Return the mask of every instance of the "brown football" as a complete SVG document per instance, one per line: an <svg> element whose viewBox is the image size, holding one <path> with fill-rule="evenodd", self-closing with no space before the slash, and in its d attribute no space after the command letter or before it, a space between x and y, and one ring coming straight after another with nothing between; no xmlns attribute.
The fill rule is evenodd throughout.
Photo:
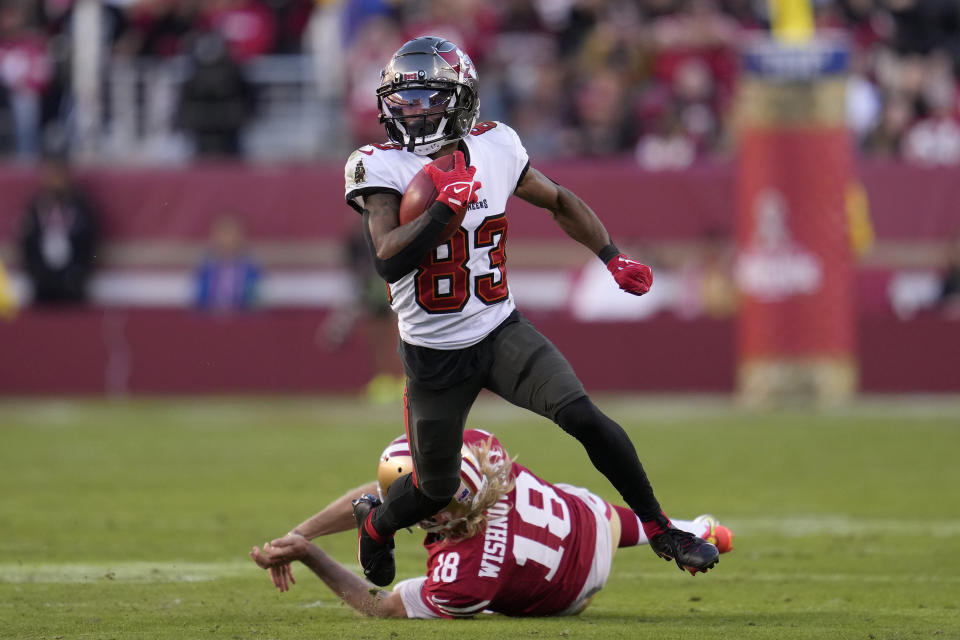
<svg viewBox="0 0 960 640"><path fill-rule="evenodd" d="M398 217L400 224L405 224L415 219L433 204L438 194L432 179L427 175L425 169L421 169L412 179L402 197ZM466 212L465 207L461 214L453 217L441 235L440 242L448 240L459 227L462 222ZM451 169L454 163L453 154L449 154L436 159L432 164L442 170L447 171Z"/></svg>

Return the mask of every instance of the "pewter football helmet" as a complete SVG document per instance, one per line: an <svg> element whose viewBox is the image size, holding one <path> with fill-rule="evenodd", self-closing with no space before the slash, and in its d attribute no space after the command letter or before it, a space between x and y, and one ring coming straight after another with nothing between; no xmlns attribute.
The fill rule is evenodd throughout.
<svg viewBox="0 0 960 640"><path fill-rule="evenodd" d="M384 125L390 140L419 155L430 155L449 142L458 140L467 135L477 120L479 108L477 72L469 56L451 42L435 36L424 36L408 41L393 56L381 73L381 84L377 91L379 119Z"/></svg>

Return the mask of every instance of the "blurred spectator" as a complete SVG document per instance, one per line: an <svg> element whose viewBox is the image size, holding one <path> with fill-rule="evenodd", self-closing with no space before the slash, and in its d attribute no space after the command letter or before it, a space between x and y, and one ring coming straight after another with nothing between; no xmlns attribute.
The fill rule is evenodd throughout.
<svg viewBox="0 0 960 640"><path fill-rule="evenodd" d="M0 95L0 104L5 103L10 114L16 155L22 158L35 158L39 153L41 144L42 97L50 82L52 70L47 41L43 34L30 25L29 4L24 0L5 0L0 6Z"/></svg>
<svg viewBox="0 0 960 640"><path fill-rule="evenodd" d="M715 93L718 106L723 107L728 105L734 89L738 66L737 54L738 39L742 34L736 23L729 17L723 14L712 0L686 0L675 13L657 18L651 27L651 36L654 50L653 73L658 80L668 85L683 85L690 82L686 79L678 79L677 75L685 72L691 61L696 61L707 71L708 79L696 78L697 87L708 82L714 86L709 89Z"/></svg>
<svg viewBox="0 0 960 640"><path fill-rule="evenodd" d="M599 72L584 83L576 92L574 100L574 126L571 132L575 137L575 154L591 156L617 154L631 149L635 134L633 128L633 119L629 117L627 90L622 75L612 70Z"/></svg>
<svg viewBox="0 0 960 640"><path fill-rule="evenodd" d="M529 81L529 90L524 99L517 101L513 107L510 123L520 136L530 156L534 158L569 155L575 143L574 134L562 127L562 115L556 107L557 96L563 93L563 71L556 66L549 66L524 77ZM486 107L491 101L485 92L483 106L485 118L491 117L491 110ZM506 114L502 116L493 114L492 119L506 118ZM492 87L494 91L493 102L497 99L496 87ZM488 74L484 80L484 92L488 86L487 81Z"/></svg>
<svg viewBox="0 0 960 640"><path fill-rule="evenodd" d="M385 63L404 42L399 26L394 19L381 15L376 15L365 22L359 29L349 47L345 61L347 68L347 84L346 109L349 116L350 129L354 140L360 145L383 141L386 137L382 126L377 120L378 110L376 92L380 82L380 73Z"/></svg>
<svg viewBox="0 0 960 640"><path fill-rule="evenodd" d="M939 299L939 306L951 317L960 319L960 234L958 234L948 248L946 267L941 278L941 289Z"/></svg>
<svg viewBox="0 0 960 640"><path fill-rule="evenodd" d="M215 311L231 311L249 309L256 304L258 287L262 269L249 253L246 244L245 232L241 218L233 214L227 214L216 219L211 228L208 252L195 272L195 306L201 309Z"/></svg>
<svg viewBox="0 0 960 640"><path fill-rule="evenodd" d="M703 253L698 266L698 294L700 312L707 317L716 318L732 317L736 312L738 301L738 292L733 276L733 262L734 258L730 238L721 232L710 230L704 237Z"/></svg>
<svg viewBox="0 0 960 640"><path fill-rule="evenodd" d="M302 52L304 35L314 9L318 2L311 0L271 0L270 5L271 9L275 12L277 20L277 35L274 45L274 53L281 54L290 54Z"/></svg>
<svg viewBox="0 0 960 640"><path fill-rule="evenodd" d="M880 121L882 110L882 98L877 87L869 78L865 70L857 70L856 62L847 81L846 104L846 121L854 140L858 147L862 147L870 134L877 126Z"/></svg>
<svg viewBox="0 0 960 640"><path fill-rule="evenodd" d="M9 278L1 260L0 263L0 319L7 320L11 320L15 315L17 306L12 286Z"/></svg>
<svg viewBox="0 0 960 640"><path fill-rule="evenodd" d="M721 106L717 101L715 81L708 66L702 59L694 57L679 63L674 72L672 91L675 97L675 108L682 123L683 131L694 141L699 152L704 152L717 146L720 136L720 118Z"/></svg>
<svg viewBox="0 0 960 640"><path fill-rule="evenodd" d="M198 156L226 157L239 156L241 152L241 133L253 115L255 107L255 95L253 86L248 82L241 67L229 56L222 37L215 33L207 33L197 38L192 50L192 69L182 88L177 118L179 126L192 135Z"/></svg>
<svg viewBox="0 0 960 640"><path fill-rule="evenodd" d="M913 119L913 104L903 93L892 93L887 95L880 118L878 126L868 135L864 143L864 149L873 156L883 158L895 158L900 156L903 138Z"/></svg>
<svg viewBox="0 0 960 640"><path fill-rule="evenodd" d="M960 54L960 6L951 0L884 0L883 4L894 24L892 47L897 54L926 56L937 51L946 51L951 53L957 61L956 54Z"/></svg>
<svg viewBox="0 0 960 640"><path fill-rule="evenodd" d="M696 145L694 141L685 131L677 109L667 107L661 112L654 129L640 139L637 145L635 154L639 165L643 168L651 171L684 169L692 164L696 156Z"/></svg>
<svg viewBox="0 0 960 640"><path fill-rule="evenodd" d="M734 253L730 236L720 230L709 229L700 237L700 241L676 267L678 285L673 306L680 317L690 319L701 317L714 318L729 318L736 314L738 302L738 292L733 273L734 265Z"/></svg>
<svg viewBox="0 0 960 640"><path fill-rule="evenodd" d="M954 165L960 163L960 126L956 114L957 90L949 59L941 56L935 56L926 61L919 97L924 117L915 122L905 135L903 150L903 155L908 160L924 164Z"/></svg>
<svg viewBox="0 0 960 640"><path fill-rule="evenodd" d="M355 331L360 331L371 356L373 374L366 386L366 394L369 401L376 404L393 402L401 398L405 387L405 378L397 350L399 335L396 317L391 308L387 289L374 268L364 235L359 228L345 237L344 248L345 267L350 278L353 297L348 304L330 314L324 324L323 331L327 347L334 351L343 346Z"/></svg>
<svg viewBox="0 0 960 640"><path fill-rule="evenodd" d="M498 30L499 26L495 12L490 3L479 0L445 0L441 2L404 2L404 40L427 34L440 36L456 43L469 54L473 62L481 68L485 61L490 40ZM521 6L529 3L513 0L508 2L500 3L499 10L519 19L521 15L533 13L532 8L525 12Z"/></svg>
<svg viewBox="0 0 960 640"><path fill-rule="evenodd" d="M346 148L384 139L376 121L374 92L383 63L408 38L429 33L448 37L468 51L478 66L484 89L481 117L511 122L535 157L624 154L633 150L641 163L650 168L679 166L729 150L732 97L737 83L739 45L753 31L768 28L768 4L760 0L372 0L127 0L102 3L104 48L116 56L131 54L153 59L168 59L188 52L198 33L219 33L232 60L243 67L261 55L308 53L312 59L301 80L295 79L303 61L274 61L292 74L265 81L263 125L299 127L297 106L311 114L325 154L338 155ZM931 164L960 163L960 127L956 120L956 80L960 67L960 5L954 0L825 0L813 3L817 29L845 30L853 49L847 107L852 138L865 153ZM41 123L56 118L67 126L59 133L76 136L77 112L70 79L73 0L4 0L0 8L0 106L16 118L17 147L25 157L37 153ZM237 70L199 62L184 88L179 125L196 135L201 154L232 155L239 153L239 132L252 116L251 91ZM143 111L123 122L170 121L166 104L141 107L143 90L122 85L128 76L107 74L102 115L105 136L124 99ZM168 77L180 77L179 61L165 67ZM50 66L56 67L62 88L51 77ZM312 98L320 105L292 104Z"/></svg>
<svg viewBox="0 0 960 640"><path fill-rule="evenodd" d="M20 245L22 266L33 286L35 303L40 304L81 303L87 299L87 285L95 263L98 238L97 215L83 193L74 181L66 161L60 158L50 158L43 163L39 190L27 206L21 227Z"/></svg>
<svg viewBox="0 0 960 640"><path fill-rule="evenodd" d="M194 1L174 0L141 0L133 5L130 10L130 17L133 27L127 46L136 55L145 57L168 58L186 53L188 37L196 27L197 17L197 6Z"/></svg>
<svg viewBox="0 0 960 640"><path fill-rule="evenodd" d="M236 62L242 63L255 56L271 53L275 43L277 27L275 15L260 0L204 0L203 26L219 34L226 43L229 54Z"/></svg>

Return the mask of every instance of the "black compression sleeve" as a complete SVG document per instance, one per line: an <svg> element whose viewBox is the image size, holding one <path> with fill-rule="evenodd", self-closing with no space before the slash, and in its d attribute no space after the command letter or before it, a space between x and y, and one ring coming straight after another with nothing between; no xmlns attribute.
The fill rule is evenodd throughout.
<svg viewBox="0 0 960 640"><path fill-rule="evenodd" d="M376 256L365 213L363 227L365 236L373 257L377 273L388 283L394 283L421 264L428 254L437 244L441 234L454 215L453 209L440 202L435 202L427 211L430 221L418 235L404 248L392 257L382 260Z"/></svg>

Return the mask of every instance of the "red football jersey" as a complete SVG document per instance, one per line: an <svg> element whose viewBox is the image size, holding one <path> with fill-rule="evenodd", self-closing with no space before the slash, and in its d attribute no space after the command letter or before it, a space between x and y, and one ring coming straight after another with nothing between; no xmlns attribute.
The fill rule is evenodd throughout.
<svg viewBox="0 0 960 640"><path fill-rule="evenodd" d="M431 535L423 542L429 553L426 578L399 584L397 589L412 589L419 585L419 602L414 602L409 592L403 595L411 617L426 617L427 612L438 617L469 617L486 610L514 616L535 616L554 615L566 610L581 596L598 552L598 519L603 507L596 504L593 509L581 498L541 479L521 465L514 464L511 471L516 487L488 510L489 518L486 529L474 537L457 541L445 541ZM609 543L604 552L609 559ZM608 530L600 534L609 537Z"/></svg>

